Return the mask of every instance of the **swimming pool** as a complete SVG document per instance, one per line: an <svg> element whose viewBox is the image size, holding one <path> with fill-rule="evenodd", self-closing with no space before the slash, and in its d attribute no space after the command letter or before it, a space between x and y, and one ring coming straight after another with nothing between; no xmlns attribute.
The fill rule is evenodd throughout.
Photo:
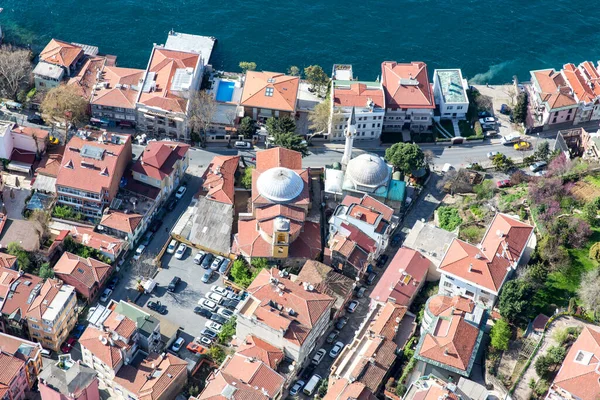
<svg viewBox="0 0 600 400"><path fill-rule="evenodd" d="M232 100L235 82L231 81L227 81L221 80L218 85L216 97L216 101L223 102L228 102Z"/></svg>

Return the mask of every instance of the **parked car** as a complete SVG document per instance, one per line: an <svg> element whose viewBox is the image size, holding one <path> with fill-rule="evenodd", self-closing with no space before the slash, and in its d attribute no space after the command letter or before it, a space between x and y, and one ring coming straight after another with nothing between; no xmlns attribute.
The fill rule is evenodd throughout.
<svg viewBox="0 0 600 400"><path fill-rule="evenodd" d="M381 268L382 267L386 264L389 258L390 257L386 254L382 254L377 261L376 265Z"/></svg>
<svg viewBox="0 0 600 400"><path fill-rule="evenodd" d="M511 110L510 111L510 107L506 104L502 104L500 109L500 113L505 115L509 115Z"/></svg>
<svg viewBox="0 0 600 400"><path fill-rule="evenodd" d="M527 150L531 148L531 144L527 142L523 141L522 141L514 144L513 146L515 150L518 150L522 151Z"/></svg>
<svg viewBox="0 0 600 400"><path fill-rule="evenodd" d="M215 339L217 337L217 333L210 329L206 328L199 333L203 336L207 337L211 339Z"/></svg>
<svg viewBox="0 0 600 400"><path fill-rule="evenodd" d="M117 275L113 275L113 276L110 280L107 285L107 288L114 290L116 287L119 281L119 279Z"/></svg>
<svg viewBox="0 0 600 400"><path fill-rule="evenodd" d="M185 341L183 338L179 337L173 344L171 347L171 349L173 352L178 353L185 342Z"/></svg>
<svg viewBox="0 0 600 400"><path fill-rule="evenodd" d="M230 263L231 263L231 260L226 258L221 262L221 264L218 271L219 274L224 274L226 273Z"/></svg>
<svg viewBox="0 0 600 400"><path fill-rule="evenodd" d="M240 295L231 290L228 290L226 294L226 298L232 300L236 300L241 301L242 299Z"/></svg>
<svg viewBox="0 0 600 400"><path fill-rule="evenodd" d="M365 296L364 295L366 291L366 287L362 286L361 286L357 288L356 292L356 296L357 298L361 298Z"/></svg>
<svg viewBox="0 0 600 400"><path fill-rule="evenodd" d="M222 328L222 324L216 322L211 320L207 320L205 324L205 327L212 330L216 332L220 332Z"/></svg>
<svg viewBox="0 0 600 400"><path fill-rule="evenodd" d="M536 172L546 167L547 163L544 161L539 161L533 164L529 167L532 172Z"/></svg>
<svg viewBox="0 0 600 400"><path fill-rule="evenodd" d="M133 260L139 260L142 254L146 248L146 246L142 244L137 248L133 257Z"/></svg>
<svg viewBox="0 0 600 400"><path fill-rule="evenodd" d="M223 301L222 305L228 308L234 309L238 306L239 302L239 300L229 299L227 299Z"/></svg>
<svg viewBox="0 0 600 400"><path fill-rule="evenodd" d="M113 290L106 288L103 292L100 298L101 303L102 302L106 302L112 294Z"/></svg>
<svg viewBox="0 0 600 400"><path fill-rule="evenodd" d="M355 300L352 300L347 306L346 308L349 313L354 313L359 305L359 302Z"/></svg>
<svg viewBox="0 0 600 400"><path fill-rule="evenodd" d="M295 396L299 394L299 393L303 388L305 384L305 382L301 380L297 380L299 381L296 381L290 390L289 393L291 396Z"/></svg>
<svg viewBox="0 0 600 400"><path fill-rule="evenodd" d="M210 319L213 321L218 323L222 325L226 323L228 321L227 318L224 317L216 313L212 315Z"/></svg>
<svg viewBox="0 0 600 400"><path fill-rule="evenodd" d="M224 297L227 296L229 292L231 291L223 287L217 285L213 285L211 288L211 291L216 293Z"/></svg>
<svg viewBox="0 0 600 400"><path fill-rule="evenodd" d="M172 199L168 204L167 207L168 211L172 211L176 208L177 204L177 200L176 199Z"/></svg>
<svg viewBox="0 0 600 400"><path fill-rule="evenodd" d="M178 247L175 253L175 258L180 259L182 259L187 249L187 245L183 243L181 243Z"/></svg>
<svg viewBox="0 0 600 400"><path fill-rule="evenodd" d="M400 245L401 241L401 236L400 234L396 234L392 237L391 244L393 247L397 247Z"/></svg>
<svg viewBox="0 0 600 400"><path fill-rule="evenodd" d="M169 244L166 251L167 253L172 254L174 253L177 245L177 240L173 239Z"/></svg>
<svg viewBox="0 0 600 400"><path fill-rule="evenodd" d="M373 272L372 272L367 276L366 281L366 283L369 285L373 284L373 283L377 277L377 276L378 275Z"/></svg>
<svg viewBox="0 0 600 400"><path fill-rule="evenodd" d="M206 254L205 252L201 251L200 250L194 258L194 263L200 265L202 261Z"/></svg>
<svg viewBox="0 0 600 400"><path fill-rule="evenodd" d="M339 330L343 329L344 327L347 323L349 319L350 318L346 316L342 316L337 322L335 326L336 329Z"/></svg>
<svg viewBox="0 0 600 400"><path fill-rule="evenodd" d="M193 311L197 314L209 319L212 317L212 312L207 309L200 306L196 306Z"/></svg>
<svg viewBox="0 0 600 400"><path fill-rule="evenodd" d="M328 336L326 340L327 343L330 344L334 342L338 337L340 332L339 330L333 330Z"/></svg>
<svg viewBox="0 0 600 400"><path fill-rule="evenodd" d="M491 151L487 153L487 158L489 159L493 159L496 155L501 154L497 151Z"/></svg>
<svg viewBox="0 0 600 400"><path fill-rule="evenodd" d="M86 326L82 324L77 324L74 329L72 333L72 336L77 339L81 337L86 328Z"/></svg>
<svg viewBox="0 0 600 400"><path fill-rule="evenodd" d="M490 112L486 111L482 111L478 113L478 117L481 118L492 117L492 114Z"/></svg>
<svg viewBox="0 0 600 400"><path fill-rule="evenodd" d="M175 291L177 286L181 280L181 278L177 276L174 276L168 286L167 290L170 292L174 292Z"/></svg>
<svg viewBox="0 0 600 400"><path fill-rule="evenodd" d="M200 354L206 353L208 351L207 348L199 344L194 342L190 342L186 347L186 349L193 353Z"/></svg>
<svg viewBox="0 0 600 400"><path fill-rule="evenodd" d="M512 186L511 185L511 183L509 179L504 179L497 181L497 183L496 184L498 188L503 188Z"/></svg>
<svg viewBox="0 0 600 400"><path fill-rule="evenodd" d="M223 296L213 292L209 292L205 294L205 296L206 298L218 304L220 304L223 302L224 298Z"/></svg>
<svg viewBox="0 0 600 400"><path fill-rule="evenodd" d="M312 360L312 364L317 365L319 365L322 360L326 354L326 350L322 348L320 349L319 349L313 357Z"/></svg>
<svg viewBox="0 0 600 400"><path fill-rule="evenodd" d="M159 301L153 302L155 301L149 301L147 305L147 307L151 310L155 311L162 315L166 314L168 308Z"/></svg>
<svg viewBox="0 0 600 400"><path fill-rule="evenodd" d="M33 116L27 117L27 121L33 124L42 125L46 124L45 123L45 122L39 115L35 115Z"/></svg>
<svg viewBox="0 0 600 400"><path fill-rule="evenodd" d="M209 269L213 258L213 256L211 253L207 253L205 257L203 259L201 263L202 268L207 269Z"/></svg>
<svg viewBox="0 0 600 400"><path fill-rule="evenodd" d="M338 356L345 346L343 342L339 341L335 343L335 344L332 348L329 353L329 356L334 359Z"/></svg>
<svg viewBox="0 0 600 400"><path fill-rule="evenodd" d="M156 219L152 221L152 222L149 229L151 232L155 233L159 230L162 225L162 221L158 219Z"/></svg>
<svg viewBox="0 0 600 400"><path fill-rule="evenodd" d="M248 149L252 148L252 147L251 143L243 141L236 141L234 145L234 147L242 149Z"/></svg>
<svg viewBox="0 0 600 400"><path fill-rule="evenodd" d="M147 247L150 243L152 239L153 235L153 232L151 231L147 231L144 236L142 242L143 245Z"/></svg>
<svg viewBox="0 0 600 400"><path fill-rule="evenodd" d="M229 319L236 314L230 310L222 307L218 309L217 313L228 319Z"/></svg>
<svg viewBox="0 0 600 400"><path fill-rule="evenodd" d="M186 186L180 186L176 192L175 194L175 198L178 200L182 198L186 192L187 189Z"/></svg>
<svg viewBox="0 0 600 400"><path fill-rule="evenodd" d="M223 257L219 256L217 256L213 261L210 268L215 271L217 271L218 270L221 263L224 259Z"/></svg>
<svg viewBox="0 0 600 400"><path fill-rule="evenodd" d="M211 279L213 276L213 271L209 270L206 272L205 272L201 280L202 280L203 283L208 283Z"/></svg>
<svg viewBox="0 0 600 400"><path fill-rule="evenodd" d="M534 175L535 176L543 176L547 174L547 171L546 170L542 170L542 171L535 172Z"/></svg>
<svg viewBox="0 0 600 400"><path fill-rule="evenodd" d="M480 124L484 125L485 124L494 124L496 123L496 119L494 117L490 116L482 118L479 119Z"/></svg>
<svg viewBox="0 0 600 400"><path fill-rule="evenodd" d="M77 342L76 338L72 337L70 337L64 342L60 348L60 350L64 353L70 353L72 349L76 343Z"/></svg>
<svg viewBox="0 0 600 400"><path fill-rule="evenodd" d="M208 299L200 299L197 304L204 308L210 310L208 311L215 312L217 309L217 303Z"/></svg>
<svg viewBox="0 0 600 400"><path fill-rule="evenodd" d="M195 340L204 346L211 346L212 342L212 339L211 339L206 336L201 336L195 339Z"/></svg>

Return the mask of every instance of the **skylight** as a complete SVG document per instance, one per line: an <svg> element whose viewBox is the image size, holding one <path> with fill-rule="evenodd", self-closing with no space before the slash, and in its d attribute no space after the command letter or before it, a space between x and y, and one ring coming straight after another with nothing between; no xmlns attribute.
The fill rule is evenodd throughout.
<svg viewBox="0 0 600 400"><path fill-rule="evenodd" d="M274 89L272 88L266 88L265 92L265 96L272 97L273 95Z"/></svg>

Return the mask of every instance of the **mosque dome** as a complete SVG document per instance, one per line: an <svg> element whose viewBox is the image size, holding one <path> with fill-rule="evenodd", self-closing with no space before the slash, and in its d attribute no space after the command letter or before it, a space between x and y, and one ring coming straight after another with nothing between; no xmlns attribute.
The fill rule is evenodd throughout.
<svg viewBox="0 0 600 400"><path fill-rule="evenodd" d="M304 188L304 182L298 173L290 169L282 167L275 167L263 172L259 177L257 181L257 188L260 195L274 202L287 202L293 200L301 194Z"/></svg>
<svg viewBox="0 0 600 400"><path fill-rule="evenodd" d="M372 188L376 188L387 184L390 178L390 168L381 157L373 154L362 154L350 160L347 166L346 175L352 180L355 185Z"/></svg>

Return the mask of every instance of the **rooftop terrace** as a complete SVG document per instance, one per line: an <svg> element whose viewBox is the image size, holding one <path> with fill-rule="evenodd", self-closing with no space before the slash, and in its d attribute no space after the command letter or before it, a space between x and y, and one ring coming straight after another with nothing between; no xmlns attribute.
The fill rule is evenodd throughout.
<svg viewBox="0 0 600 400"><path fill-rule="evenodd" d="M442 70L436 70L439 79L443 97L446 103L461 103L468 102L465 90L463 86L463 81L461 71L458 69L446 69Z"/></svg>

